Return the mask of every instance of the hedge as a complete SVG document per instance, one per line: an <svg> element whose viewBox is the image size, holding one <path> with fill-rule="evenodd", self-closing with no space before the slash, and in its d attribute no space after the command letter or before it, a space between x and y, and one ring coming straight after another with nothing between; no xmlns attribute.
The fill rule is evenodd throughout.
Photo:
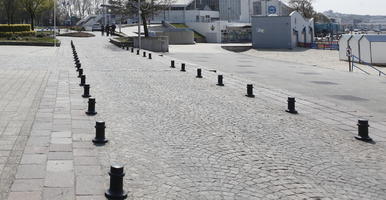
<svg viewBox="0 0 386 200"><path fill-rule="evenodd" d="M20 32L0 32L0 37L16 37L21 36L19 37L24 36L33 36L35 33L35 31L24 31Z"/></svg>
<svg viewBox="0 0 386 200"><path fill-rule="evenodd" d="M0 24L0 33L5 32L26 32L31 31L31 25L29 24L10 24L12 25L4 24Z"/></svg>

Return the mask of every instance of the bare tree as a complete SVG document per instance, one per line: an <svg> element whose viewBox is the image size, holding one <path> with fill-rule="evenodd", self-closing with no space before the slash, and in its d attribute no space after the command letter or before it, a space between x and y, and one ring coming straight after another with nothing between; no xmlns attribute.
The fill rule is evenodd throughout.
<svg viewBox="0 0 386 200"><path fill-rule="evenodd" d="M165 9L169 8L171 3L175 1L173 0L142 0L140 7L138 6L138 0L125 0L127 1L125 10L126 9L128 13L132 16L134 16L138 14L138 9L140 9L141 12L140 16L143 24L145 37L149 37L148 24L148 20L154 15Z"/></svg>
<svg viewBox="0 0 386 200"><path fill-rule="evenodd" d="M306 18L312 18L315 13L313 6L312 7L313 0L290 0L289 2L289 6L293 9L297 11L301 14Z"/></svg>

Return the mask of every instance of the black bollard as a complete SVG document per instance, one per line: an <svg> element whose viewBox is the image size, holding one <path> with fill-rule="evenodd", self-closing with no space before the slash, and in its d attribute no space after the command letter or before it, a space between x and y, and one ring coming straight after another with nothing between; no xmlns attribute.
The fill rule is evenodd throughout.
<svg viewBox="0 0 386 200"><path fill-rule="evenodd" d="M110 177L110 185L109 189L105 192L105 197L110 200L122 200L127 198L127 193L123 188L123 178L125 175L123 166L116 165L112 165L110 169L109 175Z"/></svg>
<svg viewBox="0 0 386 200"><path fill-rule="evenodd" d="M218 81L217 86L224 86L223 81L223 75L218 75Z"/></svg>
<svg viewBox="0 0 386 200"><path fill-rule="evenodd" d="M137 50L137 55L141 54L140 53L140 50Z"/></svg>
<svg viewBox="0 0 386 200"><path fill-rule="evenodd" d="M132 46L131 51L131 53L134 53L134 48Z"/></svg>
<svg viewBox="0 0 386 200"><path fill-rule="evenodd" d="M129 50L129 46L127 44L126 48L127 52Z"/></svg>
<svg viewBox="0 0 386 200"><path fill-rule="evenodd" d="M169 67L174 68L175 68L175 61L173 59L171 62L171 66Z"/></svg>
<svg viewBox="0 0 386 200"><path fill-rule="evenodd" d="M95 144L104 144L108 142L108 141L105 137L105 127L106 129L105 122L103 121L96 121L96 126L95 124L96 131L96 135L94 139L91 141Z"/></svg>
<svg viewBox="0 0 386 200"><path fill-rule="evenodd" d="M252 84L248 84L247 87L247 95L245 96L252 98L256 97L255 96L253 93L253 85Z"/></svg>
<svg viewBox="0 0 386 200"><path fill-rule="evenodd" d="M78 65L77 63L75 67L77 68L76 71L80 71L79 70L81 67L81 63L78 63Z"/></svg>
<svg viewBox="0 0 386 200"><path fill-rule="evenodd" d="M361 119L359 120L358 121L358 125L357 123L358 129L358 136L354 137L357 139L365 142L371 142L373 141L372 138L369 137L369 130L368 132L369 125L368 120Z"/></svg>
<svg viewBox="0 0 386 200"><path fill-rule="evenodd" d="M181 66L181 70L179 71L184 72L186 71L185 67L185 63L182 63Z"/></svg>
<svg viewBox="0 0 386 200"><path fill-rule="evenodd" d="M82 75L81 78L79 86L84 86L86 82L86 75Z"/></svg>
<svg viewBox="0 0 386 200"><path fill-rule="evenodd" d="M146 52L143 52L143 57L146 57Z"/></svg>
<svg viewBox="0 0 386 200"><path fill-rule="evenodd" d="M288 109L285 111L292 114L298 114L298 110L297 112L295 108L295 103L296 101L294 97L288 97L288 101L287 99L288 105Z"/></svg>
<svg viewBox="0 0 386 200"><path fill-rule="evenodd" d="M90 85L89 84L86 84L82 87L84 88L84 92L82 96L83 98L87 98L91 97L90 92Z"/></svg>
<svg viewBox="0 0 386 200"><path fill-rule="evenodd" d="M89 98L88 103L88 111L85 112L86 114L92 116L92 115L96 115L97 113L95 110L95 105L96 103L95 98Z"/></svg>
<svg viewBox="0 0 386 200"><path fill-rule="evenodd" d="M197 74L196 78L203 78L202 75L202 71L199 67L199 69L197 69Z"/></svg>
<svg viewBox="0 0 386 200"><path fill-rule="evenodd" d="M80 68L78 70L79 75L78 73L78 78L80 78L83 74L83 70L84 69Z"/></svg>
<svg viewBox="0 0 386 200"><path fill-rule="evenodd" d="M152 59L152 54L150 52L148 55L148 59Z"/></svg>

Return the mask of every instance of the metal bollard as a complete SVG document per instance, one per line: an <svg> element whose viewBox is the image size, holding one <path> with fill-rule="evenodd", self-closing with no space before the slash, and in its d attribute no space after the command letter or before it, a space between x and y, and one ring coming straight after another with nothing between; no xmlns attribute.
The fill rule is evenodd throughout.
<svg viewBox="0 0 386 200"><path fill-rule="evenodd" d="M197 74L196 78L203 78L202 75L202 71L199 67L199 69L197 69Z"/></svg>
<svg viewBox="0 0 386 200"><path fill-rule="evenodd" d="M140 50L137 50L137 55L141 54L140 53Z"/></svg>
<svg viewBox="0 0 386 200"><path fill-rule="evenodd" d="M105 137L105 127L106 129L105 122L103 121L96 121L95 130L96 128L96 135L94 139L91 141L95 144L104 144L108 142L108 141Z"/></svg>
<svg viewBox="0 0 386 200"><path fill-rule="evenodd" d="M84 86L86 82L86 75L82 75L81 78L79 86Z"/></svg>
<svg viewBox="0 0 386 200"><path fill-rule="evenodd" d="M134 48L132 46L131 51L131 53L134 53Z"/></svg>
<svg viewBox="0 0 386 200"><path fill-rule="evenodd" d="M224 86L223 81L223 75L218 75L218 81L217 86Z"/></svg>
<svg viewBox="0 0 386 200"><path fill-rule="evenodd" d="M105 197L110 200L122 200L127 198L127 193L123 188L123 178L125 175L123 166L116 165L112 165L110 169L109 175L110 177L110 185L109 189L105 192Z"/></svg>
<svg viewBox="0 0 386 200"><path fill-rule="evenodd" d="M79 75L78 73L78 78L80 78L83 74L83 70L84 69L80 68L78 70Z"/></svg>
<svg viewBox="0 0 386 200"><path fill-rule="evenodd" d="M127 52L129 50L129 46L127 44L126 48Z"/></svg>
<svg viewBox="0 0 386 200"><path fill-rule="evenodd" d="M181 70L179 71L184 72L186 71L185 67L185 63L182 63L181 66Z"/></svg>
<svg viewBox="0 0 386 200"><path fill-rule="evenodd" d="M295 97L288 97L288 101L287 99L288 105L288 109L285 111L292 114L298 114L298 111L296 111L295 106L295 101L296 103Z"/></svg>
<svg viewBox="0 0 386 200"><path fill-rule="evenodd" d="M171 66L169 67L174 68L175 68L175 61L173 59L171 62Z"/></svg>
<svg viewBox="0 0 386 200"><path fill-rule="evenodd" d="M143 52L143 57L146 57L146 52Z"/></svg>
<svg viewBox="0 0 386 200"><path fill-rule="evenodd" d="M90 92L90 85L88 84L86 84L83 86L84 90L82 97L84 98L88 98L91 97Z"/></svg>
<svg viewBox="0 0 386 200"><path fill-rule="evenodd" d="M248 84L247 87L247 95L245 96L252 98L256 97L255 96L253 93L253 85L252 84Z"/></svg>
<svg viewBox="0 0 386 200"><path fill-rule="evenodd" d="M76 71L80 71L79 70L81 67L81 63L78 63L78 65L77 63L75 67L77 68Z"/></svg>
<svg viewBox="0 0 386 200"><path fill-rule="evenodd" d="M150 52L148 55L148 59L152 59L152 54Z"/></svg>
<svg viewBox="0 0 386 200"><path fill-rule="evenodd" d="M93 116L91 115L96 115L97 113L95 110L95 105L96 103L95 98L89 98L88 103L88 109L85 113L88 115Z"/></svg>
<svg viewBox="0 0 386 200"><path fill-rule="evenodd" d="M358 125L358 136L354 137L357 139L365 142L371 142L373 141L372 138L369 137L369 130L368 132L369 125L368 120L360 119L358 121L357 127Z"/></svg>

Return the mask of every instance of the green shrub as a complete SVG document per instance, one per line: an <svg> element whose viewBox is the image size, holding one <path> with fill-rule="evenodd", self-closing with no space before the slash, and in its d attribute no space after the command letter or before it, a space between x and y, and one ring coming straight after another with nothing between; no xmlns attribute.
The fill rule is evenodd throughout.
<svg viewBox="0 0 386 200"><path fill-rule="evenodd" d="M8 38L13 37L31 36L33 36L35 33L35 31L24 31L20 32L0 32L0 37L4 37Z"/></svg>
<svg viewBox="0 0 386 200"><path fill-rule="evenodd" d="M9 32L27 32L31 31L31 25L29 24L10 24L12 25L4 24L0 24L0 33Z"/></svg>

